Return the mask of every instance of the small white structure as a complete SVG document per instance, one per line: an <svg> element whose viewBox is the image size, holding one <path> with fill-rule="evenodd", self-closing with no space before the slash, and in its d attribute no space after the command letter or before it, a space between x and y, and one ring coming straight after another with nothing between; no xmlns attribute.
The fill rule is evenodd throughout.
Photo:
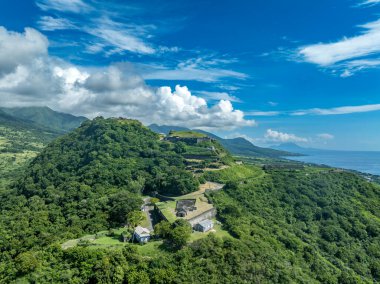
<svg viewBox="0 0 380 284"><path fill-rule="evenodd" d="M194 226L194 229L201 232L206 232L212 229L214 225L212 220L207 219L205 220L204 220L200 222Z"/></svg>
<svg viewBox="0 0 380 284"><path fill-rule="evenodd" d="M151 238L150 234L150 230L146 228L139 226L137 226L134 231L134 239L135 239L140 243L147 243L150 239Z"/></svg>

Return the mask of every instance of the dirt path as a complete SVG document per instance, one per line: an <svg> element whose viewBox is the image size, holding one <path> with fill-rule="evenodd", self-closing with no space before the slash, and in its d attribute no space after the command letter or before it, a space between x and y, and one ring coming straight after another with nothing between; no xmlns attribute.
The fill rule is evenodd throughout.
<svg viewBox="0 0 380 284"><path fill-rule="evenodd" d="M147 228L152 231L153 229L153 218L152 214L153 214L154 207L149 205L145 204L142 211L145 213L148 224L149 224Z"/></svg>
<svg viewBox="0 0 380 284"><path fill-rule="evenodd" d="M192 198L199 195L203 195L207 190L216 191L223 189L224 185L224 184L217 183L215 182L211 182L207 181L205 184L201 184L199 187L199 190L188 194L180 197L182 198L180 199L187 198Z"/></svg>
<svg viewBox="0 0 380 284"><path fill-rule="evenodd" d="M153 216L154 212L154 206L152 206L150 202L151 198L152 197L147 197L143 199L144 203L141 208L141 211L145 213L147 222L147 228L152 231L153 230L154 218Z"/></svg>
<svg viewBox="0 0 380 284"><path fill-rule="evenodd" d="M200 189L196 192L199 193L203 193L207 190L215 191L220 190L224 187L224 184L217 183L215 182L211 182L207 181L205 184L201 184L200 187Z"/></svg>

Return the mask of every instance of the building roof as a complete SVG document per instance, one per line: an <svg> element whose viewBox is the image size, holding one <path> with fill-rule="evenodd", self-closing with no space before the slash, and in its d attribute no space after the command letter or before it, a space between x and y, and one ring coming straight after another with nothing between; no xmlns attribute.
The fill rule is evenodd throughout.
<svg viewBox="0 0 380 284"><path fill-rule="evenodd" d="M141 237L151 236L150 235L150 230L146 228L139 226L138 225L135 229L135 234L137 234Z"/></svg>
<svg viewBox="0 0 380 284"><path fill-rule="evenodd" d="M196 203L196 199L192 198L194 199L182 199L177 201L176 206L176 211L184 210L186 211L192 207L194 207Z"/></svg>
<svg viewBox="0 0 380 284"><path fill-rule="evenodd" d="M205 220L204 220L200 222L199 221L199 225L205 228L212 226L211 227L213 226L213 221L208 219L207 219Z"/></svg>

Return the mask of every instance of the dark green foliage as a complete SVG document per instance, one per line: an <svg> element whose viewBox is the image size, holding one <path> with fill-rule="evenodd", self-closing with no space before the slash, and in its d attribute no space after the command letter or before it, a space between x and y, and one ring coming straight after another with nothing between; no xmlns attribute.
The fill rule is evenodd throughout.
<svg viewBox="0 0 380 284"><path fill-rule="evenodd" d="M167 221L163 221L155 226L155 232L156 236L163 238L165 241L165 246L172 250L177 250L185 246L189 240L192 232L192 228L189 222L183 219L179 219L171 224Z"/></svg>
<svg viewBox="0 0 380 284"><path fill-rule="evenodd" d="M233 235L246 242L257 242L269 244L279 252L283 253L285 259L300 267L312 277L323 283L359 283L369 281L379 281L378 272L378 253L374 253L374 248L380 251L380 240L379 236L380 222L380 188L363 180L355 174L329 172L328 170L309 172L305 170L284 170L278 171L268 171L262 181L250 180L240 183L233 182L227 183L224 191L210 194L218 209L219 215L225 225Z"/></svg>
<svg viewBox="0 0 380 284"><path fill-rule="evenodd" d="M59 240L77 237L86 233L93 233L113 227L128 224L128 212L139 210L142 203L141 193L152 191L175 195L188 193L198 188L198 181L189 173L184 170L183 158L174 152L173 146L159 140L157 135L134 120L96 118L94 121L87 121L78 129L57 139L44 149L31 163L21 179L8 191L4 191L0 197L1 207L4 212L0 222L1 235L6 237L0 238L0 246L16 254L21 249L20 244L25 248L45 246Z"/></svg>
<svg viewBox="0 0 380 284"><path fill-rule="evenodd" d="M81 127L69 134L59 138L48 146L31 164L24 179L18 187L20 193L26 196L39 195L50 195L53 199L65 192L70 191L70 188L62 189L73 184L86 187L73 190L79 194L86 194L86 188L91 186L92 191L100 186L109 188L116 187L120 190L124 189L130 192L137 193L153 191L174 194L182 194L197 190L197 181L190 176L184 169L183 158L172 150L172 146L158 140L158 135L143 126L139 122L130 120L97 118L93 121L84 122Z"/></svg>
<svg viewBox="0 0 380 284"><path fill-rule="evenodd" d="M12 119L13 121L18 120L23 121L23 123L32 123L40 127L52 130L59 133L66 132L74 129L79 126L83 121L88 120L84 117L79 117L64 113L57 112L47 107L20 107L16 108L0 108L0 110L9 115L13 117Z"/></svg>
<svg viewBox="0 0 380 284"><path fill-rule="evenodd" d="M234 238L220 239L212 235L186 245L191 229L186 221L181 220L171 224L163 222L155 227L155 233L166 240L156 256L139 254L135 246L127 245L122 249L99 249L87 247L89 241L83 241L76 247L62 251L60 244L65 240L127 224L134 226L140 217L141 192L157 191L175 195L189 192L197 188L198 182L192 175L184 170L183 158L173 143L159 141L158 136L135 121L99 118L92 122L87 121L77 130L53 142L37 157L13 188L0 191L0 283L372 283L380 281L380 191L378 186L368 183L356 175L309 167L290 170L284 168L262 171L260 167L243 165L205 174L206 179L226 183L224 190L206 193L217 209L219 219Z"/></svg>

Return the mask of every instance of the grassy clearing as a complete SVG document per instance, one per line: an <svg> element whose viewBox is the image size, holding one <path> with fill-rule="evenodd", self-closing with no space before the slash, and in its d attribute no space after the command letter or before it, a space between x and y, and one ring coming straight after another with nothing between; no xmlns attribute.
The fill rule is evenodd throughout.
<svg viewBox="0 0 380 284"><path fill-rule="evenodd" d="M168 221L172 223L173 222L177 219L175 215L175 211L176 203L175 201L168 201L166 202L160 202L156 203L157 208L158 208Z"/></svg>
<svg viewBox="0 0 380 284"><path fill-rule="evenodd" d="M217 171L206 172L204 175L207 180L215 181L223 183L230 181L235 181L235 182L253 179L260 179L265 176L265 173L260 167L251 165L232 165L234 166Z"/></svg>
<svg viewBox="0 0 380 284"><path fill-rule="evenodd" d="M163 243L163 241L159 240L161 241L151 241L147 243L142 245L137 244L134 246L136 246L139 253L145 256L153 257L157 257L161 256L166 253L165 251L160 248L160 247Z"/></svg>
<svg viewBox="0 0 380 284"><path fill-rule="evenodd" d="M85 243L85 246L90 249L120 249L127 245L131 245L137 248L137 249L141 255L150 257L154 257L159 256L165 253L160 247L164 242L160 240L157 241L153 240L145 244L136 244L126 243L122 242L119 237L121 233L126 230L123 228L113 230L115 236L107 236L108 231L102 231L97 233L97 235L101 235L100 237L96 237L96 235L87 235L77 239L70 240L66 242L61 245L62 249L66 249L74 247L82 244L80 243Z"/></svg>
<svg viewBox="0 0 380 284"><path fill-rule="evenodd" d="M207 135L193 131L173 131L168 135L173 137L190 138L200 138L207 137Z"/></svg>
<svg viewBox="0 0 380 284"><path fill-rule="evenodd" d="M205 158L216 157L218 156L211 150L207 148L194 146L188 145L186 145L184 154L188 156L196 156L194 157L204 156Z"/></svg>
<svg viewBox="0 0 380 284"><path fill-rule="evenodd" d="M206 237L207 236L211 233L220 238L232 238L232 237L229 232L223 229L222 230L222 225L218 224L216 224L216 220L213 220L215 225L214 226L213 230L211 230L207 232L194 232L192 233L190 238L190 242L193 242Z"/></svg>

